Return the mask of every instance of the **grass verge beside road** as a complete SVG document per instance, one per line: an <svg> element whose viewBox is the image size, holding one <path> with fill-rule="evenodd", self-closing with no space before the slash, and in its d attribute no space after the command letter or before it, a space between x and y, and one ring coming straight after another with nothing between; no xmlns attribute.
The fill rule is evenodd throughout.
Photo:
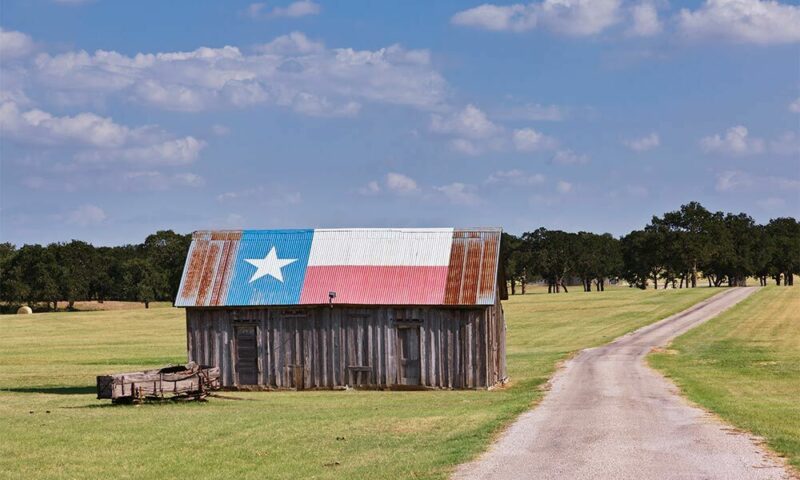
<svg viewBox="0 0 800 480"><path fill-rule="evenodd" d="M650 363L673 380L691 400L714 412L733 425L763 437L774 451L786 456L796 471L800 471L800 291L794 288L772 286L764 288L730 310L681 336L664 352L650 355Z"/></svg>
<svg viewBox="0 0 800 480"><path fill-rule="evenodd" d="M0 337L0 478L204 478L208 479L315 478L445 478L455 465L470 459L484 449L497 431L542 397L540 386L552 375L558 363L577 350L603 344L623 334L684 309L720 291L707 288L649 291L618 288L601 293L533 294L517 296L504 303L508 326L508 365L512 386L498 391L382 392L377 391L337 392L332 391L225 393L245 400L212 399L206 403L117 406L94 398L94 375L152 367L185 360L185 322L182 310L166 308L143 310L42 314L0 317L3 333Z"/></svg>

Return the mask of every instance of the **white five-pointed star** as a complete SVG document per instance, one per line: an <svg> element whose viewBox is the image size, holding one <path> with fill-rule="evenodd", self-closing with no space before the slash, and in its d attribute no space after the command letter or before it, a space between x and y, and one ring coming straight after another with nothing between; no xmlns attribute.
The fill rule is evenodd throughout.
<svg viewBox="0 0 800 480"><path fill-rule="evenodd" d="M271 276L283 283L283 276L281 270L284 266L288 265L297 261L297 259L278 259L275 247L273 246L267 255L264 259L244 259L244 260L257 268L257 269L249 281L251 283L267 275Z"/></svg>

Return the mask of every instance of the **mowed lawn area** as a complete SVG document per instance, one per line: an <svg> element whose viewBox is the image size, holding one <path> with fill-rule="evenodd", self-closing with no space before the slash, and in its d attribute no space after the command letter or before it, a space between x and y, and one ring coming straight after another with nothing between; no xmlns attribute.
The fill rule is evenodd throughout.
<svg viewBox="0 0 800 480"><path fill-rule="evenodd" d="M94 398L94 375L158 366L185 361L185 323L183 311L163 306L144 310L0 316L0 478L203 478L207 479L328 478L445 478L455 465L479 454L501 428L543 396L542 386L560 362L577 350L606 343L616 337L688 307L721 290L709 289L643 291L626 288L613 288L605 292L547 295L538 290L525 296L516 296L504 304L508 323L508 363L512 386L498 391L434 391L424 392L332 391L224 393L243 400L212 398L207 403L151 404L138 407L118 406Z"/></svg>
<svg viewBox="0 0 800 480"><path fill-rule="evenodd" d="M763 437L773 450L787 456L792 466L800 472L800 289L773 286L762 289L730 310L676 339L667 352L651 355L650 363L675 381L691 400L716 413L731 424Z"/></svg>

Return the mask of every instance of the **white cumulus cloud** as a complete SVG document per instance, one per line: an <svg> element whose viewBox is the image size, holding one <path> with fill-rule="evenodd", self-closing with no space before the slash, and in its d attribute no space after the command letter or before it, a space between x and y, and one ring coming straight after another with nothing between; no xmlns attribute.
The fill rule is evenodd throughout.
<svg viewBox="0 0 800 480"><path fill-rule="evenodd" d="M408 50L396 44L376 50L356 50L348 48L327 48L321 44L296 31L254 48L254 54L243 53L238 47L202 48L186 52L141 53L131 56L112 51L73 51L55 55L39 54L30 72L31 80L51 94L99 100L112 95L168 110L197 111L219 108L243 108L257 106L290 108L301 114L315 116L353 116L364 102L405 106L425 110L435 110L445 102L447 88L445 80L431 65L430 54L425 50Z"/></svg>
<svg viewBox="0 0 800 480"><path fill-rule="evenodd" d="M512 138L516 149L523 152L530 152L554 148L557 142L553 138L546 135L531 128L526 128L522 129L518 129L513 132Z"/></svg>
<svg viewBox="0 0 800 480"><path fill-rule="evenodd" d="M500 128L488 119L487 115L478 108L471 104L469 104L461 110L446 116L435 114L431 115L430 127L431 131L442 134L452 134L467 138L476 139L486 138L499 132Z"/></svg>
<svg viewBox="0 0 800 480"><path fill-rule="evenodd" d="M7 30L0 27L0 59L11 59L25 56L31 53L34 49L34 43L29 35L16 31Z"/></svg>
<svg viewBox="0 0 800 480"><path fill-rule="evenodd" d="M761 45L795 43L800 41L800 6L787 4L772 0L707 0L697 10L681 9L678 20L680 29L688 38L708 38L725 40L737 43L749 43Z"/></svg>
<svg viewBox="0 0 800 480"><path fill-rule="evenodd" d="M385 181L386 187L389 191L400 194L409 194L418 192L419 188L416 181L410 177L396 172L391 172L386 175Z"/></svg>
<svg viewBox="0 0 800 480"><path fill-rule="evenodd" d="M546 0L538 3L503 5L485 4L456 13L451 20L452 24L489 30L519 32L533 29L540 26L557 33L574 36L585 36L598 34L619 21L621 0Z"/></svg>
<svg viewBox="0 0 800 480"><path fill-rule="evenodd" d="M515 150L521 152L532 152L553 149L557 147L558 143L556 139L532 128L509 129L492 121L484 111L469 103L463 108L447 114L432 114L429 128L431 132L452 137L449 143L453 150L469 155L478 155L487 151L502 151Z"/></svg>
<svg viewBox="0 0 800 480"><path fill-rule="evenodd" d="M205 146L205 142L191 136L176 138L154 126L148 126L133 128L116 123L113 119L86 112L71 116L56 116L38 109L24 110L13 102L8 101L0 104L0 136L21 143L41 148L67 148L75 150L75 159L80 161L103 162L115 160L124 160L136 163L171 165L181 165L193 162Z"/></svg>
<svg viewBox="0 0 800 480"><path fill-rule="evenodd" d="M739 155L743 155L758 154L763 152L765 148L765 143L763 139L751 137L747 128L741 125L737 125L728 129L724 134L717 134L702 138L700 142L701 146L706 152Z"/></svg>
<svg viewBox="0 0 800 480"><path fill-rule="evenodd" d="M474 27L497 31L522 31L535 28L537 23L536 5L532 4L528 5L517 4L506 6L485 4L456 13L450 21L456 25Z"/></svg>
<svg viewBox="0 0 800 480"><path fill-rule="evenodd" d="M656 7L653 3L645 1L631 7L631 18L632 22L628 32L632 36L651 36L659 34L664 29L659 18L658 11Z"/></svg>
<svg viewBox="0 0 800 480"><path fill-rule="evenodd" d="M301 32L290 32L292 33L280 36L265 44L259 45L255 47L255 51L267 54L289 55L298 54L307 54L323 52L326 49L323 43L309 39L306 35Z"/></svg>
<svg viewBox="0 0 800 480"><path fill-rule="evenodd" d="M452 149L458 152L469 155L478 155L489 149L498 150L506 140L504 137L506 133L504 128L492 122L484 112L472 104L468 104L462 109L446 114L432 114L430 119L429 128L431 132L452 137L449 142Z"/></svg>

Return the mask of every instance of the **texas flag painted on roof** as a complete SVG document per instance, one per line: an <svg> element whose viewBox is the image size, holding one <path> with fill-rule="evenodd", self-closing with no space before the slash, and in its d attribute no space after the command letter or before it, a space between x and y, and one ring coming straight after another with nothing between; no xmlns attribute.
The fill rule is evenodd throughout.
<svg viewBox="0 0 800 480"><path fill-rule="evenodd" d="M431 228L427 229L343 229L200 231L194 233L176 301L178 307L297 305L328 304L330 292L336 292L334 302L339 304L388 305L489 305L495 303L500 234L500 229L472 229Z"/></svg>

